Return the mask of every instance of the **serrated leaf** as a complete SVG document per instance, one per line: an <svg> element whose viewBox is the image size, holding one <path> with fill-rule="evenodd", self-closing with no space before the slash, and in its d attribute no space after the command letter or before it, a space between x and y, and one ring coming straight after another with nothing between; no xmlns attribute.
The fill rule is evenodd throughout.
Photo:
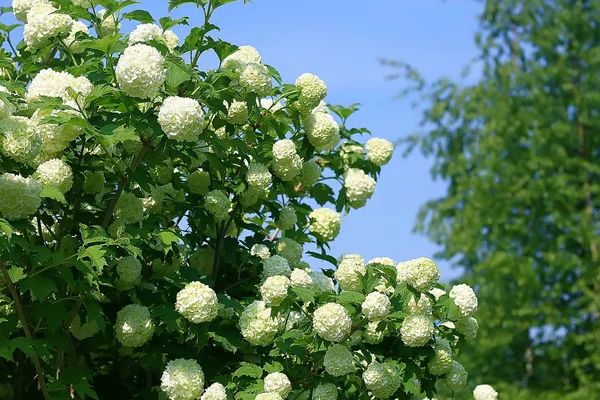
<svg viewBox="0 0 600 400"><path fill-rule="evenodd" d="M155 21L154 19L148 11L142 10L133 10L135 11L128 12L123 14L123 18L126 19L138 21L142 23L152 23Z"/></svg>
<svg viewBox="0 0 600 400"><path fill-rule="evenodd" d="M58 201L63 204L68 204L64 195L57 187L53 186L44 186L42 192L40 193L40 197L45 198L50 198L54 200Z"/></svg>
<svg viewBox="0 0 600 400"><path fill-rule="evenodd" d="M169 0L169 5L168 10L169 12L178 7L184 4L194 4L199 7L201 7L205 5L206 4L206 0Z"/></svg>
<svg viewBox="0 0 600 400"><path fill-rule="evenodd" d="M12 282L15 283L20 281L27 277L27 275L23 267L14 266L8 269L8 274ZM3 277L0 274L0 281L4 281Z"/></svg>
<svg viewBox="0 0 600 400"><path fill-rule="evenodd" d="M241 366L231 376L236 377L246 376L257 379L261 377L263 372L263 369L257 365L246 362L241 362L240 364Z"/></svg>
<svg viewBox="0 0 600 400"><path fill-rule="evenodd" d="M107 265L104 255L107 251L103 249L104 245L95 245L88 247L82 247L79 249L78 258L81 260L87 258L91 261L92 265L94 266L98 273L102 273L103 268Z"/></svg>
<svg viewBox="0 0 600 400"><path fill-rule="evenodd" d="M365 297L362 293L350 291L345 291L347 292L342 292L339 296L338 303L343 304L341 305L350 304L361 304L365 301Z"/></svg>
<svg viewBox="0 0 600 400"><path fill-rule="evenodd" d="M301 288L291 288L292 293L293 292L305 303L313 302L314 300L315 291L311 289Z"/></svg>
<svg viewBox="0 0 600 400"><path fill-rule="evenodd" d="M23 280L20 284L21 291L30 291L33 299L40 302L44 300L53 292L58 290L55 283L52 279L43 276L37 275L36 276L28 277Z"/></svg>

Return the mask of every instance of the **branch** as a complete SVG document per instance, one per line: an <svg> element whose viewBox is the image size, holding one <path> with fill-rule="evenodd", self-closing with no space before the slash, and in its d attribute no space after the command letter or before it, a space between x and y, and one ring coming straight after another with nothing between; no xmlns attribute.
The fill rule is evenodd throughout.
<svg viewBox="0 0 600 400"><path fill-rule="evenodd" d="M13 282L12 281L4 264L0 261L0 269L2 272L5 281L12 295L19 318L22 324L25 335L28 339L33 340L34 338L28 324L22 308L20 297ZM38 378L40 388L45 399L50 400L50 397L47 386L45 381L44 374L39 357L37 353L33 353L32 357Z"/></svg>

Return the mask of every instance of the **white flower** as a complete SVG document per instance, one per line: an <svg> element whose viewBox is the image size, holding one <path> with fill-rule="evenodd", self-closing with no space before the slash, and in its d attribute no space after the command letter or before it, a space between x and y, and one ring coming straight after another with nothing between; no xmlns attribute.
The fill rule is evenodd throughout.
<svg viewBox="0 0 600 400"><path fill-rule="evenodd" d="M120 30L121 26L116 15L112 14L107 16L105 11L107 10L103 9L98 11L97 16L102 21L100 27L100 34L103 36L111 36L116 34Z"/></svg>
<svg viewBox="0 0 600 400"><path fill-rule="evenodd" d="M268 259L271 255L269 248L265 245L261 244L257 244L253 245L250 251L250 255L258 257L264 260Z"/></svg>
<svg viewBox="0 0 600 400"><path fill-rule="evenodd" d="M337 269L334 275L341 289L348 291L361 291L362 287L359 274L365 275L367 271L364 259L359 255L345 255L340 261Z"/></svg>
<svg viewBox="0 0 600 400"><path fill-rule="evenodd" d="M161 128L168 138L180 141L196 141L203 128L204 122L204 112L197 100L189 98L184 98L176 96L170 96L165 99L159 110L158 119Z"/></svg>
<svg viewBox="0 0 600 400"><path fill-rule="evenodd" d="M292 287L311 288L313 284L313 280L309 274L309 273L301 269L297 268L291 272L290 279Z"/></svg>
<svg viewBox="0 0 600 400"><path fill-rule="evenodd" d="M251 62L243 66L239 76L239 83L247 92L256 94L258 96L265 96L271 91L272 85L272 80L267 67L259 63Z"/></svg>
<svg viewBox="0 0 600 400"><path fill-rule="evenodd" d="M260 288L260 292L262 299L267 306L278 306L286 298L288 293L288 289L290 285L290 281L287 277L279 275L275 275L267 278L261 286Z"/></svg>
<svg viewBox="0 0 600 400"><path fill-rule="evenodd" d="M313 391L312 398L314 400L337 400L338 396L337 388L335 384L331 383L319 383Z"/></svg>
<svg viewBox="0 0 600 400"><path fill-rule="evenodd" d="M377 321L382 319L386 317L390 313L392 309L392 305L388 297L384 294L377 292L372 292L367 295L361 307L362 309L362 314L370 321Z"/></svg>
<svg viewBox="0 0 600 400"><path fill-rule="evenodd" d="M309 220L310 222L308 226L309 231L322 240L328 242L334 240L339 234L341 227L341 215L332 209L326 208L320 208L312 211L309 215Z"/></svg>
<svg viewBox="0 0 600 400"><path fill-rule="evenodd" d="M115 213L118 218L122 219L125 223L130 224L137 223L143 218L144 214L143 205L142 200L138 198L132 193L122 193L119 199L115 208Z"/></svg>
<svg viewBox="0 0 600 400"><path fill-rule="evenodd" d="M477 297L475 293L471 287L465 284L460 284L452 287L449 293L449 297L453 300L457 307L459 308L461 317L467 317L472 315L477 309L478 305L478 301Z"/></svg>
<svg viewBox="0 0 600 400"><path fill-rule="evenodd" d="M466 384L468 377L468 373L460 363L456 361L452 361L451 365L446 373L445 378L445 383L447 387L450 391L455 391L461 388Z"/></svg>
<svg viewBox="0 0 600 400"><path fill-rule="evenodd" d="M492 386L485 384L481 385L477 385L473 391L474 400L498 400L498 393Z"/></svg>
<svg viewBox="0 0 600 400"><path fill-rule="evenodd" d="M11 116L0 121L0 132L3 132L3 136L0 139L0 151L5 155L20 163L28 165L34 165L36 156L40 153L42 146L41 138L37 131L35 122L26 117L18 116Z"/></svg>
<svg viewBox="0 0 600 400"><path fill-rule="evenodd" d="M333 149L340 141L339 127L332 115L319 112L316 113L312 113L306 118L304 126L308 140L314 146L317 151L325 151L327 152Z"/></svg>
<svg viewBox="0 0 600 400"><path fill-rule="evenodd" d="M72 53L78 54L83 52L85 48L81 43L77 43L76 34L82 32L89 35L89 30L87 26L83 23L75 20L73 22L69 36L65 40L65 44L70 47Z"/></svg>
<svg viewBox="0 0 600 400"><path fill-rule="evenodd" d="M199 323L212 321L217 316L218 300L215 291L208 286L200 282L190 282L185 287L177 293L175 308L180 314L193 323Z"/></svg>
<svg viewBox="0 0 600 400"><path fill-rule="evenodd" d="M128 43L130 46L139 43L145 43L153 40L156 41L161 41L163 32L161 28L154 24L150 23L138 24L130 34Z"/></svg>
<svg viewBox="0 0 600 400"><path fill-rule="evenodd" d="M27 13L27 22L24 27L23 38L28 47L33 49L37 49L41 48L47 44L51 38L59 36L61 34L67 34L70 32L73 20L69 15L56 13L58 10L48 3L40 2L32 6Z"/></svg>
<svg viewBox="0 0 600 400"><path fill-rule="evenodd" d="M248 183L248 185L256 190L263 190L269 187L270 183L271 185L272 176L267 167L261 164L255 162L251 162L248 167L248 170L246 174L246 180Z"/></svg>
<svg viewBox="0 0 600 400"><path fill-rule="evenodd" d="M204 374L202 369L196 360L176 359L168 363L161 377L161 388L168 396L172 400L192 400L200 398L204 388Z"/></svg>
<svg viewBox="0 0 600 400"><path fill-rule="evenodd" d="M426 292L432 289L437 282L440 276L440 270L432 259L421 257L404 262L399 263L398 268L398 283L405 282L421 292Z"/></svg>
<svg viewBox="0 0 600 400"><path fill-rule="evenodd" d="M23 22L27 22L27 14L32 7L37 4L49 4L49 0L12 0L12 6L15 18L19 21Z"/></svg>
<svg viewBox="0 0 600 400"><path fill-rule="evenodd" d="M213 190L208 193L205 198L205 203L204 207L209 213L213 215L216 222L223 221L229 216L229 210L231 206L231 201L223 191L217 190Z"/></svg>
<svg viewBox="0 0 600 400"><path fill-rule="evenodd" d="M372 259L368 261L367 265L369 266L377 264L379 264L390 267L396 267L396 262L392 259L388 257L378 257Z"/></svg>
<svg viewBox="0 0 600 400"><path fill-rule="evenodd" d="M476 319L472 317L467 317L465 318L459 318L455 323L456 330L462 334L468 342L469 341L473 340L477 337L478 329L479 325Z"/></svg>
<svg viewBox="0 0 600 400"><path fill-rule="evenodd" d="M275 393L279 394L282 398L286 398L291 390L291 383L288 377L284 374L280 372L274 372L267 375L264 379L264 390L269 393Z"/></svg>
<svg viewBox="0 0 600 400"><path fill-rule="evenodd" d="M35 213L41 204L41 200L40 195L42 191L42 186L35 180L31 178L25 178L20 175L5 173L0 176L0 213L8 220L16 220L28 217Z"/></svg>
<svg viewBox="0 0 600 400"><path fill-rule="evenodd" d="M261 393L263 394L258 394L255 398L255 400L283 400L283 398L277 393Z"/></svg>
<svg viewBox="0 0 600 400"><path fill-rule="evenodd" d="M419 347L423 346L433 338L435 328L430 316L423 314L409 314L404 320L400 329L400 333L403 343L410 347Z"/></svg>
<svg viewBox="0 0 600 400"><path fill-rule="evenodd" d="M268 98L263 98L265 99L260 99L260 107L261 107L274 113L275 112L283 108L280 102L275 103L274 99Z"/></svg>
<svg viewBox="0 0 600 400"><path fill-rule="evenodd" d="M363 374L363 380L367 389L371 391L373 396L379 399L383 399L388 398L396 392L402 383L401 377L397 369L392 365L384 363L373 362L368 367Z"/></svg>
<svg viewBox="0 0 600 400"><path fill-rule="evenodd" d="M11 103L5 100L1 99L0 100L0 120L3 120L10 117L15 111L16 109ZM10 95L11 94L9 90L4 86L0 85L0 92L6 93Z"/></svg>
<svg viewBox="0 0 600 400"><path fill-rule="evenodd" d="M264 301L255 301L247 306L242 313L239 320L239 323L242 336L253 346L266 346L272 343L278 330L278 323L271 316L271 308L266 308Z"/></svg>
<svg viewBox="0 0 600 400"><path fill-rule="evenodd" d="M137 347L141 346L150 340L154 331L154 325L150 317L150 313L147 307L136 304L131 304L126 306L117 313L117 317L115 325L116 336L118 340L123 346L130 347Z"/></svg>
<svg viewBox="0 0 600 400"><path fill-rule="evenodd" d="M355 168L350 168L344 174L344 187L346 191L347 200L352 207L356 209L363 207L375 191L376 183L374 179L366 174L363 170Z"/></svg>
<svg viewBox="0 0 600 400"><path fill-rule="evenodd" d="M379 328L380 321L376 320L377 321L370 321L366 326L362 336L362 340L366 343L371 344L377 344L382 342L387 333L387 329L383 329L383 330Z"/></svg>
<svg viewBox="0 0 600 400"><path fill-rule="evenodd" d="M237 51L228 56L223 60L222 65L225 68L232 68L230 69L242 68L245 64L250 63L259 63L262 61L259 53L254 47L250 46L240 46Z"/></svg>
<svg viewBox="0 0 600 400"><path fill-rule="evenodd" d="M63 161L58 159L52 159L38 166L35 175L39 183L43 186L53 186L63 193L67 192L72 188L73 182L73 173L71 167Z"/></svg>
<svg viewBox="0 0 600 400"><path fill-rule="evenodd" d="M249 115L248 111L248 107L245 101L238 101L234 99L228 106L226 102L224 103L227 107L227 114L226 118L229 123L241 125L246 123L248 119Z"/></svg>
<svg viewBox="0 0 600 400"><path fill-rule="evenodd" d="M324 357L323 362L326 372L335 377L338 377L355 371L352 352L345 346L338 344L334 344L328 348Z"/></svg>
<svg viewBox="0 0 600 400"><path fill-rule="evenodd" d="M307 189L317 183L321 175L322 170L318 163L314 160L310 160L305 162L304 161L302 168L300 181L303 187Z"/></svg>
<svg viewBox="0 0 600 400"><path fill-rule="evenodd" d="M288 139L283 139L275 142L272 149L273 157L273 166L275 174L284 181L290 181L296 177L300 173L302 166L302 160L297 153L294 142Z"/></svg>
<svg viewBox="0 0 600 400"><path fill-rule="evenodd" d="M437 339L434 348L435 356L428 362L428 368L431 374L438 376L442 375L446 373L450 367L452 363L452 350L449 343L446 339Z"/></svg>
<svg viewBox="0 0 600 400"><path fill-rule="evenodd" d="M208 387L202 395L201 400L227 400L227 396L225 387L219 383L214 383Z"/></svg>
<svg viewBox="0 0 600 400"><path fill-rule="evenodd" d="M366 145L367 155L368 159L375 165L380 166L387 164L390 160L392 156L394 147L393 143L392 143L387 140L379 138L372 138L367 141Z"/></svg>
<svg viewBox="0 0 600 400"><path fill-rule="evenodd" d="M315 75L308 73L304 73L298 77L295 83L300 92L299 98L298 100L300 108L303 112L309 112L313 109L318 106L321 101L326 97L328 91L325 82Z"/></svg>
<svg viewBox="0 0 600 400"><path fill-rule="evenodd" d="M135 257L131 256L128 256L121 258L117 264L116 270L119 277L120 282L126 285L138 285L141 281L141 271L142 267L140 262Z"/></svg>
<svg viewBox="0 0 600 400"><path fill-rule="evenodd" d="M278 255L274 255L263 261L263 268L262 275L263 279L273 276L277 275L281 275L288 276L291 272L289 264L286 258Z"/></svg>
<svg viewBox="0 0 600 400"><path fill-rule="evenodd" d="M143 44L136 44L126 48L119 59L115 70L117 81L121 89L129 96L145 99L154 97L164 82L166 77L166 70L164 67L165 60L158 50L150 46ZM191 121L188 119L181 121L182 125ZM194 118L192 122L197 122Z"/></svg>
<svg viewBox="0 0 600 400"><path fill-rule="evenodd" d="M77 109L84 106L86 97L91 93L93 86L89 80L85 77L75 77L69 73L65 72L58 72L51 69L44 69L39 72L31 82L24 98L30 103L41 99L41 96L54 97L62 98L64 104ZM71 92L75 92L76 96L74 98Z"/></svg>
<svg viewBox="0 0 600 400"><path fill-rule="evenodd" d="M420 297L418 302L415 301L415 297L411 295L411 297L408 304L407 311L410 313L432 314L432 307L430 299L426 295L422 294Z"/></svg>
<svg viewBox="0 0 600 400"><path fill-rule="evenodd" d="M433 295L436 301L440 299L440 297L446 294L447 293L443 290L438 288L434 288L430 290L429 293Z"/></svg>
<svg viewBox="0 0 600 400"><path fill-rule="evenodd" d="M171 30L167 30L163 32L162 38L165 43L170 51L173 52L175 48L179 45L179 37Z"/></svg>
<svg viewBox="0 0 600 400"><path fill-rule="evenodd" d="M313 321L313 327L319 336L324 339L333 342L339 342L346 336L349 334L352 326L352 321L348 312L343 306L333 303L328 303L315 310Z"/></svg>
<svg viewBox="0 0 600 400"><path fill-rule="evenodd" d="M291 267L295 267L299 264L303 253L302 245L289 238L284 237L278 240L276 246L276 250L277 254L285 258L288 262Z"/></svg>
<svg viewBox="0 0 600 400"><path fill-rule="evenodd" d="M310 275L313 281L313 288L318 291L329 292L335 292L335 285L333 280L327 276L321 271L310 271Z"/></svg>

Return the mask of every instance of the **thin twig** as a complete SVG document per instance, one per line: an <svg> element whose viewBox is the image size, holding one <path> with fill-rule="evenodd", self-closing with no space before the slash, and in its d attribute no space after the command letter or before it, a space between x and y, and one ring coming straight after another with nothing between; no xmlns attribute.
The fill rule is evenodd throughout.
<svg viewBox="0 0 600 400"><path fill-rule="evenodd" d="M278 233L279 235L280 230L278 227L270 238L269 237L270 242L274 242L277 237Z"/></svg>
<svg viewBox="0 0 600 400"><path fill-rule="evenodd" d="M34 338L22 308L22 304L18 293L15 286L10 277L6 268L2 262L0 262L0 269L4 277L5 282L14 300L16 309L23 327L25 335L28 339L33 340ZM37 375L40 388L44 397L44 399L49 400L50 397L47 386L45 381L44 374L39 357L37 353L33 353L32 357Z"/></svg>

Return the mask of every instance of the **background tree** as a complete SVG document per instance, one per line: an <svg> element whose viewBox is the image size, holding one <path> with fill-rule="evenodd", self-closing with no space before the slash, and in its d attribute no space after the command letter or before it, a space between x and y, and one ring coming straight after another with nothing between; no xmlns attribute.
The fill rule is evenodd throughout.
<svg viewBox="0 0 600 400"><path fill-rule="evenodd" d="M438 256L453 261L465 271L462 279L476 285L481 304L480 317L488 322L481 329L479 342L467 350L469 368L479 381L498 385L507 398L551 398L592 398L600 392L600 333L599 329L600 273L598 262L599 217L598 212L600 132L600 0L519 1L487 0L480 18L480 31L474 36L480 52L475 64L482 67L482 77L474 84L465 86L445 79L427 85L409 66L405 70L427 102L422 122L423 133L408 140L409 151L417 144L425 154L434 158L432 176L448 182L447 194L424 205L418 218L417 230L426 234L443 248Z"/></svg>

